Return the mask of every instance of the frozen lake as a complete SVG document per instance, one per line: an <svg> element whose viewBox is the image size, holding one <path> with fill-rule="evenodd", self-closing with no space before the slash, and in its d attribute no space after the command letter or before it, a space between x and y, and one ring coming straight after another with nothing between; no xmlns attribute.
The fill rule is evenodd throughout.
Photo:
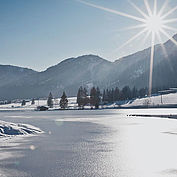
<svg viewBox="0 0 177 177"><path fill-rule="evenodd" d="M25 123L38 127L46 133L31 137L21 138L12 140L6 139L0 146L0 176L20 177L24 176L33 177L177 177L177 120L173 119L133 117L133 118L125 116L128 114L152 112L152 110L100 110L96 111L64 111L34 112L30 111L20 112L0 112L0 120L16 123ZM162 112L167 114L177 112L175 109L167 109ZM163 110L153 110L152 114L160 114Z"/></svg>

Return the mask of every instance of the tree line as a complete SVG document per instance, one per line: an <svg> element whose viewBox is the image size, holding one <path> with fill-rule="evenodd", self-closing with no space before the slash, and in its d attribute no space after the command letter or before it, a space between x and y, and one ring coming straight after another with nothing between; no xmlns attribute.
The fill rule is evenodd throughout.
<svg viewBox="0 0 177 177"><path fill-rule="evenodd" d="M90 105L92 110L92 108L98 109L100 104L104 105L107 104L119 101L122 101L129 100L137 98L141 98L147 95L148 93L148 89L146 88L139 89L139 90L134 87L133 89L129 89L131 88L128 86L126 86L121 89L118 88L118 87L110 89L104 89L102 93L100 91L99 87L92 87L89 95L87 89L81 86L78 91L77 96L77 103L79 108L84 109L84 108L86 105Z"/></svg>
<svg viewBox="0 0 177 177"><path fill-rule="evenodd" d="M116 88L103 90L103 93L102 100L104 104L108 103L112 103L118 101L133 100L131 99L141 98L147 95L148 94L148 90L147 88L143 88L139 89L139 90L134 87L133 89L129 89L131 88L128 86L126 86L121 89L120 90L117 86Z"/></svg>
<svg viewBox="0 0 177 177"><path fill-rule="evenodd" d="M96 87L92 87L90 91L90 95L88 97L88 92L86 88L84 88L81 86L78 91L77 96L77 101L78 107L84 109L84 105L85 106L88 104L90 104L92 110L94 106L96 110L97 108L98 110L99 106L101 99L101 93L99 87L95 88Z"/></svg>
<svg viewBox="0 0 177 177"><path fill-rule="evenodd" d="M118 87L110 89L105 89L101 92L99 88L100 87L92 87L88 93L88 90L84 87L80 86L77 93L77 102L78 106L80 109L84 109L85 106L88 105L93 109L93 108L98 109L100 105L104 105L109 104L120 101L130 100L144 97L148 95L148 90L147 86L146 88L137 89L136 87L134 87L132 89L128 86L126 86L121 89L118 88ZM59 105L60 105L61 109L66 109L68 106L68 100L65 92L64 91L61 97ZM54 104L53 99L52 93L50 91L47 101L47 105L51 108L52 108ZM153 89L152 93L158 93L159 90L162 90L157 88L155 89ZM34 100L32 101L33 103L31 104L34 104ZM25 103L23 104L22 102L23 106Z"/></svg>

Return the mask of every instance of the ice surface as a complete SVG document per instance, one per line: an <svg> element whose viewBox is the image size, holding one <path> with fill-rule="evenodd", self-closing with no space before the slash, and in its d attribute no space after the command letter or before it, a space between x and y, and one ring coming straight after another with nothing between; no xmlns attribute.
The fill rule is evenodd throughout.
<svg viewBox="0 0 177 177"><path fill-rule="evenodd" d="M175 112L176 109L139 109L133 110L129 109L111 110L80 110L36 112L32 111L0 112L0 119L11 122L22 122L26 124L31 124L47 132L41 136L37 136L15 140L18 136L13 138L13 144L4 142L0 144L0 171L1 175L12 177L22 177L26 176L31 177L84 177L82 176L91 177L156 177L177 177L177 155L176 151L177 147L177 125L175 119L170 119L134 117L126 116L136 111L136 113L150 113L154 114ZM18 146L16 143L20 143Z"/></svg>

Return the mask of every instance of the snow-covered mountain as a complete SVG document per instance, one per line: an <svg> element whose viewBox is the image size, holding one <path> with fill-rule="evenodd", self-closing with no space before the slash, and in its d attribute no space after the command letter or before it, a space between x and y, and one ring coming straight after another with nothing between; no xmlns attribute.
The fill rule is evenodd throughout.
<svg viewBox="0 0 177 177"><path fill-rule="evenodd" d="M42 72L37 72L30 70L22 68L18 68L15 74L9 69L8 71L7 67L13 68L13 66L1 66L0 71L0 99L29 98L43 97L47 96L50 91L52 91L54 95L58 97L61 96L63 90L65 90L68 96L76 96L78 88L82 85L88 88L92 87L93 85L98 86L102 88L111 88L116 86L121 87L128 85L131 87L135 86L138 88L140 88L148 86L149 72L150 52L150 48L144 50L131 55L120 59L114 62L108 61L98 56L92 55L87 55L81 56L77 58L70 58L65 60L54 66L53 66ZM164 44L164 48L166 48L166 54L160 44L155 46L154 66L153 75L153 87L177 87L177 46L169 40ZM177 41L177 34L173 38ZM23 70L23 74L19 71Z"/></svg>
<svg viewBox="0 0 177 177"><path fill-rule="evenodd" d="M87 86L88 88L94 85L102 85L101 81L110 73L112 67L112 63L97 56L93 55L86 55L76 58L70 58L61 62L57 65L53 66L42 72L36 72L31 74L25 75L20 79L7 83L0 87L0 99L28 98L44 97L48 95L50 91L57 97L61 96L63 90L65 90L67 94L71 96L76 94L78 89L82 85Z"/></svg>
<svg viewBox="0 0 177 177"><path fill-rule="evenodd" d="M18 80L25 76L32 74L37 73L37 72L31 69L14 66L8 65L0 65L0 87L4 86L5 85Z"/></svg>
<svg viewBox="0 0 177 177"><path fill-rule="evenodd" d="M118 85L121 87L125 85L128 85L132 87L135 86L138 88L146 87L148 86L149 76L150 56L151 48L149 48L131 55L120 59L114 62L114 68L110 74L112 79L112 83L114 86ZM153 87L176 87L177 85L177 81L176 77L177 73L177 46L170 40L163 44L166 51L164 51L161 45L156 45L155 48L154 64L153 71ZM173 38L177 41L177 36L176 34Z"/></svg>

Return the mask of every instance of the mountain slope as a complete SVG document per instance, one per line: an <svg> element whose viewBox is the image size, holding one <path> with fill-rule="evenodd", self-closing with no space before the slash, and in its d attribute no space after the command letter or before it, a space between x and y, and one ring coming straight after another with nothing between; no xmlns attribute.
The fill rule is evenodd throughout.
<svg viewBox="0 0 177 177"><path fill-rule="evenodd" d="M148 87L149 77L150 55L151 49L149 48L144 50L123 58L119 60L115 61L114 66L113 72L111 74L113 79L112 83L117 83L114 85L118 85L121 87L125 85L127 85L132 86L130 87L136 86L137 88ZM166 49L166 53L160 45L156 45L155 48L154 62L153 73L153 87L168 87L173 86L177 87L177 77L176 79L177 71L177 46L173 43L170 40L163 44ZM177 34L173 37L176 41L177 39Z"/></svg>
<svg viewBox="0 0 177 177"><path fill-rule="evenodd" d="M14 66L8 65L0 65L0 87L1 87L8 84L12 82L16 82L17 80L22 79L22 78L27 76L28 75L32 74L37 73L37 72L31 69Z"/></svg>
<svg viewBox="0 0 177 177"><path fill-rule="evenodd" d="M75 95L80 85L85 85L88 87L95 85L100 85L100 81L105 77L107 73L109 73L112 67L112 63L97 56L93 55L87 55L76 58L71 58L63 61L57 65L53 66L42 72L30 74L15 82L10 83L0 87L0 91L1 99L29 98L36 97L43 97L47 96L50 91L56 96L60 96L61 93L64 89L70 96ZM13 90L13 92L10 91Z"/></svg>

